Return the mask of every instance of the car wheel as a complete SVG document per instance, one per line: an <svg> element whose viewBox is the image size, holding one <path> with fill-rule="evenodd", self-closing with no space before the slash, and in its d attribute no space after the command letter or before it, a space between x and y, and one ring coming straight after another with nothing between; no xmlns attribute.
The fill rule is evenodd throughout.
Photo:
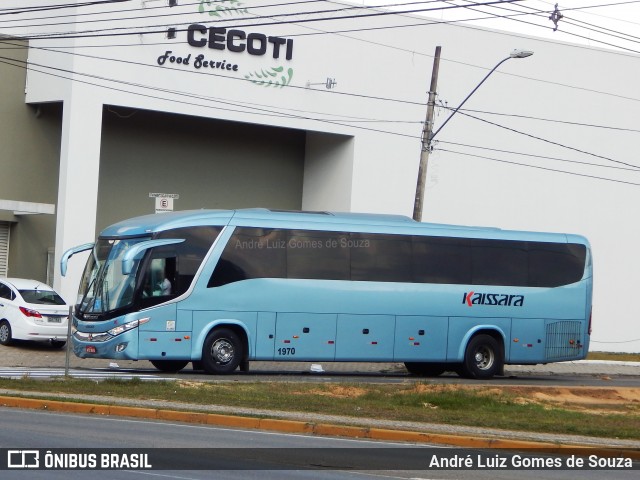
<svg viewBox="0 0 640 480"><path fill-rule="evenodd" d="M66 346L66 341L56 340L52 340L51 343L52 348L57 349L61 349Z"/></svg>
<svg viewBox="0 0 640 480"><path fill-rule="evenodd" d="M7 320L2 320L0 323L0 344L7 346L11 345L13 343L12 336L11 326Z"/></svg>

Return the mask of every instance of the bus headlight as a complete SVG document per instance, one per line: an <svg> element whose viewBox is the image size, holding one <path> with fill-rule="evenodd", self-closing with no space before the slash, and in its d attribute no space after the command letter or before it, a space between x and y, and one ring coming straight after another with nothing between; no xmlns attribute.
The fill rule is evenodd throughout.
<svg viewBox="0 0 640 480"><path fill-rule="evenodd" d="M108 333L113 336L119 335L125 332L138 327L143 324L148 322L151 318L145 318L126 323L113 328L113 329L108 330Z"/></svg>

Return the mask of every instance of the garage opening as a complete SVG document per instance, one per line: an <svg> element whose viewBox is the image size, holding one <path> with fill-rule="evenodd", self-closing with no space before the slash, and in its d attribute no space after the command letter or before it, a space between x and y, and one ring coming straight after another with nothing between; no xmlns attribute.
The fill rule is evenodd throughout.
<svg viewBox="0 0 640 480"><path fill-rule="evenodd" d="M150 193L178 194L172 205L175 210L210 208L234 208L261 207L279 209L301 209L305 158L306 131L296 130L111 106L104 106L103 119L97 221L97 231L113 223L133 216L155 213L155 199L149 197Z"/></svg>

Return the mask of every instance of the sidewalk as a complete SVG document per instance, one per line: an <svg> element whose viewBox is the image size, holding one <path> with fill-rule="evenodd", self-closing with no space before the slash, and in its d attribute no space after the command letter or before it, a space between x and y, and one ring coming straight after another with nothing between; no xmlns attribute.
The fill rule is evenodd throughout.
<svg viewBox="0 0 640 480"><path fill-rule="evenodd" d="M640 362L600 361L602 360L579 360L581 361L564 362L541 365L509 365L505 366L505 374L525 374L548 375L560 374L569 375L605 375L616 376L621 375L640 376Z"/></svg>

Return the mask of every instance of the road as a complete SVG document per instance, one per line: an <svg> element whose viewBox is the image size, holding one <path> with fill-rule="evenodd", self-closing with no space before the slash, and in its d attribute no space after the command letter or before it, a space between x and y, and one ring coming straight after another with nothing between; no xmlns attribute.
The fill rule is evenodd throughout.
<svg viewBox="0 0 640 480"><path fill-rule="evenodd" d="M206 381L302 381L329 382L333 381L391 383L414 382L417 377L409 376L402 364L394 363L276 362L251 362L251 371L247 374L242 373L226 376L210 376L192 370L190 365L177 375L159 372L148 361L117 361L101 359L81 359L70 354L69 365L72 373L76 376L99 378L107 376L117 376L121 378L139 377L144 380L175 378ZM497 377L490 382L483 382L483 385L505 385L571 386L640 387L640 363L610 362L586 362L582 361L530 366L505 366L505 377ZM37 377L62 374L66 363L65 350L53 349L45 344L18 342L13 347L0 346L0 377L19 377L27 375ZM446 374L430 381L445 383L478 383L461 378L454 374ZM312 365L320 366L323 372L312 372Z"/></svg>
<svg viewBox="0 0 640 480"><path fill-rule="evenodd" d="M510 480L516 476L523 480L611 479L616 480L637 479L639 466L636 462L630 470L506 470L482 467L493 458L512 458L504 453L413 445L285 434L252 430L248 431L208 426L152 421L0 408L1 427L0 432L0 449L50 449L57 454L63 449L68 453L96 452L100 455L112 448L123 449L128 453L151 452L151 459L180 467L170 470L100 471L62 470L8 470L1 473L2 480L26 479L69 480L84 478L119 480L124 479L166 478L184 480L225 479L258 479L262 480L309 479L331 480L340 479L378 480L383 479L449 479ZM426 466L418 470L405 470L420 464L416 452L428 459L457 455L485 458L484 462L475 463L474 468L458 470L432 470ZM178 452L158 449L190 449L209 448L209 459L223 448L232 449L225 452L226 457L219 457L214 468L232 468L216 470L188 470L189 466L207 460L199 456L203 452L184 450ZM232 470L240 466L252 470ZM539 454L531 458L549 458Z"/></svg>
<svg viewBox="0 0 640 480"><path fill-rule="evenodd" d="M420 378L401 372L396 373L364 372L330 372L318 373L296 372L277 370L255 371L222 376L213 376L187 369L175 374L162 373L152 368L127 368L113 367L75 368L67 370L62 367L0 367L0 378L39 378L43 379L68 375L72 377L99 380L110 378L116 378L124 380L135 378L145 381L180 380L211 382L276 382L280 381L297 382L334 383L338 382L359 383L401 383L414 382ZM572 387L625 387L636 388L640 387L640 376L632 375L609 375L605 377L597 374L548 374L520 373L481 382L483 386L503 386ZM466 379L451 373L446 373L436 378L429 378L430 383L476 385L479 381Z"/></svg>

